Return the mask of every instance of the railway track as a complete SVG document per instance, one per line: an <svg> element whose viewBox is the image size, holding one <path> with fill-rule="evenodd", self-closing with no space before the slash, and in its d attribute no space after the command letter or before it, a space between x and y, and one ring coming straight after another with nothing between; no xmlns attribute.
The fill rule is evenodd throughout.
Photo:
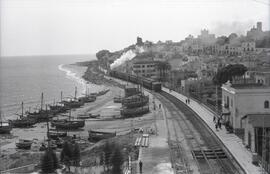
<svg viewBox="0 0 270 174"><path fill-rule="evenodd" d="M174 131L176 126L179 127L183 134L191 151L193 157L197 164L200 173L205 174L240 174L244 173L238 165L230 159L226 152L224 150L223 146L217 139L209 129L200 119L198 115L185 104L181 101L174 97L164 92L155 95L160 101L164 101L163 103L166 107L174 119L173 123ZM181 150L180 146L179 139L176 133L176 147Z"/></svg>

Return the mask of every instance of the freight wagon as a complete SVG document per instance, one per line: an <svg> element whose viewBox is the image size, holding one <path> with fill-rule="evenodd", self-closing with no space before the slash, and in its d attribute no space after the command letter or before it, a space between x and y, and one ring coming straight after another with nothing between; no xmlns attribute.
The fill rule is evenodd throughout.
<svg viewBox="0 0 270 174"><path fill-rule="evenodd" d="M144 87L148 89L153 90L156 92L160 92L161 90L161 83L150 78L147 78L130 74L125 73L117 71L110 71L110 76L121 79L122 80L128 81L136 84L140 84Z"/></svg>

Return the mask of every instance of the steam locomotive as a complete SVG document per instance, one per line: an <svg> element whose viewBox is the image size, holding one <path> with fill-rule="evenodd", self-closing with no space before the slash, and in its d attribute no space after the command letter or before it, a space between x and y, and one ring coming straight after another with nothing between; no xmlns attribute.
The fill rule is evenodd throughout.
<svg viewBox="0 0 270 174"><path fill-rule="evenodd" d="M153 90L156 92L160 92L161 90L161 83L152 79L139 76L134 75L121 72L113 70L109 72L110 76L123 80L131 82L136 84L140 84L144 87L148 89Z"/></svg>

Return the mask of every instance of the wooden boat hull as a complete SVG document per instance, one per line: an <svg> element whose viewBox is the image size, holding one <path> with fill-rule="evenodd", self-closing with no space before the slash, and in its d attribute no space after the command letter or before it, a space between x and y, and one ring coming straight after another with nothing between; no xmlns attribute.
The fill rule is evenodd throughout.
<svg viewBox="0 0 270 174"><path fill-rule="evenodd" d="M86 97L81 97L80 96L79 101L86 103L90 102L94 102L96 99L96 97L92 96L87 97L89 96L84 96Z"/></svg>
<svg viewBox="0 0 270 174"><path fill-rule="evenodd" d="M112 132L105 132L97 131L90 130L88 131L89 135L89 138L87 139L91 142L95 142L105 139L111 138L116 136L116 132L110 133Z"/></svg>
<svg viewBox="0 0 270 174"><path fill-rule="evenodd" d="M63 102L64 106L68 108L68 109L73 108L77 108L81 107L84 103L85 102L77 101L63 101L62 104Z"/></svg>
<svg viewBox="0 0 270 174"><path fill-rule="evenodd" d="M97 96L105 95L106 93L110 91L110 89L106 89L108 90L104 90L97 93Z"/></svg>
<svg viewBox="0 0 270 174"><path fill-rule="evenodd" d="M50 107L50 111L55 115L56 114L63 113L67 112L68 108L64 106L52 105L48 106Z"/></svg>
<svg viewBox="0 0 270 174"><path fill-rule="evenodd" d="M124 108L124 109L120 111L120 114L124 117L134 117L139 116L145 114L149 112L149 108L148 106L144 106L146 107L142 107L133 109Z"/></svg>
<svg viewBox="0 0 270 174"><path fill-rule="evenodd" d="M77 121L71 120L73 121L65 120L58 120L50 122L53 124L51 125L56 127L56 129L68 130L77 129L81 128L85 126L85 121L83 120L75 120Z"/></svg>
<svg viewBox="0 0 270 174"><path fill-rule="evenodd" d="M67 132L50 132L46 134L48 135L47 136L51 138L52 139L57 140L58 138L67 137Z"/></svg>
<svg viewBox="0 0 270 174"><path fill-rule="evenodd" d="M9 134L10 133L12 129L12 125L8 122L0 122L0 134Z"/></svg>
<svg viewBox="0 0 270 174"><path fill-rule="evenodd" d="M33 119L21 118L23 119L11 120L10 121L10 122L14 128L24 128L33 126L33 125L37 122Z"/></svg>
<svg viewBox="0 0 270 174"><path fill-rule="evenodd" d="M114 97L113 101L115 102L113 103L122 103L122 98L120 97Z"/></svg>
<svg viewBox="0 0 270 174"><path fill-rule="evenodd" d="M27 115L28 113L27 118L32 119L37 121L35 122L44 122L48 120L49 119L53 118L53 114L49 111L38 111L40 112L27 113Z"/></svg>
<svg viewBox="0 0 270 174"><path fill-rule="evenodd" d="M5 127L1 127L0 125L0 134L9 134L11 132L12 128L11 126Z"/></svg>
<svg viewBox="0 0 270 174"><path fill-rule="evenodd" d="M18 141L20 142L16 143L16 147L19 149L24 149L28 150L31 149L32 141L28 140L20 140Z"/></svg>

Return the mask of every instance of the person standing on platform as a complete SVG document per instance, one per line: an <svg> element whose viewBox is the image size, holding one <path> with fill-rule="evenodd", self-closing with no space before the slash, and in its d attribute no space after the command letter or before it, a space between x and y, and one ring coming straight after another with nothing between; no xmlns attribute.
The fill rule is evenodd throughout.
<svg viewBox="0 0 270 174"><path fill-rule="evenodd" d="M140 159L139 166L140 170L140 174L142 174L142 168L143 164L141 160Z"/></svg>

